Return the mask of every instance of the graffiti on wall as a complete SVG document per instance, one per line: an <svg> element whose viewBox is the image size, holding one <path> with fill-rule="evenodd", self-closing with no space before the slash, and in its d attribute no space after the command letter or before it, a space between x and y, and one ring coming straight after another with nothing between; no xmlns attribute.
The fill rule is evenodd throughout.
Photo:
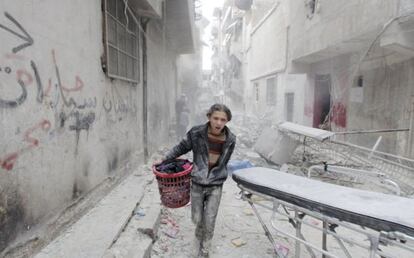
<svg viewBox="0 0 414 258"><path fill-rule="evenodd" d="M23 40L25 42L13 48L11 52L16 53L25 48L30 46L34 44L34 40L33 39L22 26L16 19L12 17L9 13L5 12L4 14L7 19L11 21L16 28L20 30L17 32L14 30L2 24L0 24L0 28L10 33Z"/></svg>
<svg viewBox="0 0 414 258"><path fill-rule="evenodd" d="M35 39L22 23L8 12L4 12L4 21L0 23L0 33L7 39L11 38L13 43L9 46L3 46L7 52L0 56L0 110L7 112L34 103L39 104L41 108L45 108L53 112L54 122L45 119L48 123L44 125L42 132L48 134L49 140L65 131L73 132L75 136L75 154L77 154L79 139L82 131L86 132L86 137L97 119L96 108L100 109L99 115L103 112L109 120L117 123L127 116L137 117L138 109L135 99L136 92L129 87L130 92L124 97L113 84L99 104L96 96L82 97L86 85L81 76L75 73L69 75L63 64L59 59L58 51L51 49L49 55L43 56L41 62L27 54L29 49L37 44ZM23 152L35 150L40 144L40 138L32 137L22 137L21 142L22 148L16 147L17 150L4 154L0 153L0 169L10 170L16 167L15 164ZM37 121L26 127L26 131L36 127L35 134L40 134ZM20 131L20 127L16 131Z"/></svg>
<svg viewBox="0 0 414 258"><path fill-rule="evenodd" d="M0 157L0 165L2 169L8 170L12 170L16 161L21 154L39 146L40 141L35 134L39 135L38 134L42 132L47 133L51 128L51 123L48 119L43 119L26 130L23 135L23 141L27 145L18 150L5 155L4 157Z"/></svg>
<svg viewBox="0 0 414 258"><path fill-rule="evenodd" d="M340 127L345 128L346 126L347 117L346 114L346 105L340 102L335 102L332 107L331 120L335 125Z"/></svg>
<svg viewBox="0 0 414 258"><path fill-rule="evenodd" d="M130 113L134 115L136 114L138 109L136 105L135 101L133 101L133 95L131 91L127 98L123 98L119 92L117 90L115 86L112 86L110 92L105 94L102 105L106 113L109 113L113 111L114 113L119 114L125 114Z"/></svg>
<svg viewBox="0 0 414 258"><path fill-rule="evenodd" d="M54 112L59 114L56 126L62 128L66 124L69 131L75 132L76 138L76 154L79 141L80 132L83 130L89 131L92 125L95 121L95 114L94 110L97 106L97 97L80 97L74 98L71 94L79 93L84 89L85 84L79 75L75 75L72 86L63 81L56 51L52 48L51 53L51 63L54 74L47 76L41 73L36 60L24 56L17 52L35 44L34 40L22 25L9 13L5 12L4 15L10 23L9 25L0 24L0 28L9 35L16 37L24 42L12 48L9 53L5 54L3 62L8 64L0 64L0 76L4 77L3 83L2 87L11 90L6 94L0 93L0 109L8 110L17 108L25 103L29 97L29 88L33 87L34 95L37 103L44 104ZM46 119L42 119L26 130L23 135L21 148L0 157L0 168L7 170L12 170L15 166L15 164L21 154L34 149L40 145L39 132L50 133L57 131L57 128L52 128L52 123ZM16 68L7 63L22 64ZM67 120L71 121L69 124Z"/></svg>

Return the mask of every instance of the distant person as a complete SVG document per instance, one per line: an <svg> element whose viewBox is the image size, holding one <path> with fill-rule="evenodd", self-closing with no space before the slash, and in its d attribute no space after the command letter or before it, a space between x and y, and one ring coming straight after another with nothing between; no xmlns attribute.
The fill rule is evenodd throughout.
<svg viewBox="0 0 414 258"><path fill-rule="evenodd" d="M189 109L185 107L178 116L177 132L177 136L178 136L180 140L185 136L190 119L190 114Z"/></svg>
<svg viewBox="0 0 414 258"><path fill-rule="evenodd" d="M194 243L193 249L195 257L209 257L209 253L211 249L211 241L213 237L216 218L221 198L223 184L227 177L227 164L233 152L236 142L236 137L225 124L231 120L232 116L230 109L224 105L220 104L213 104L207 113L208 122L190 129L183 140L166 154L165 159L174 159L193 150L193 158L194 166L191 175L192 179L191 192L191 203L192 221L196 225Z"/></svg>

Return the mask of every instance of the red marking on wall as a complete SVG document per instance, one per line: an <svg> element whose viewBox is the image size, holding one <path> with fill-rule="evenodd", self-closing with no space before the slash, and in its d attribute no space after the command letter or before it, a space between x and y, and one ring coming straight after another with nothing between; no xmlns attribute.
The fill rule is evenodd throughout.
<svg viewBox="0 0 414 258"><path fill-rule="evenodd" d="M25 134L24 135L24 140L31 144L27 147L34 147L38 146L39 142L39 140L32 137L31 134L35 131L40 128L41 129L44 131L48 131L50 129L51 125L50 121L43 119L42 121L33 127L26 130Z"/></svg>
<svg viewBox="0 0 414 258"><path fill-rule="evenodd" d="M346 107L343 103L339 102L336 103L335 102L332 108L331 119L331 120L335 125L346 128L346 120L347 122L346 113Z"/></svg>
<svg viewBox="0 0 414 258"><path fill-rule="evenodd" d="M24 56L12 53L9 53L5 55L5 58L8 59L14 59L24 61L26 60L26 56L25 58Z"/></svg>
<svg viewBox="0 0 414 258"><path fill-rule="evenodd" d="M24 141L28 142L30 144L26 146L17 151L7 154L1 159L0 158L0 163L2 168L9 171L12 170L20 154L21 154L35 147L39 146L40 141L37 139L31 136L31 134L40 129L46 132L50 130L51 126L51 124L49 120L43 119L41 121L34 126L26 130L24 134Z"/></svg>
<svg viewBox="0 0 414 258"><path fill-rule="evenodd" d="M3 160L0 160L1 166L4 169L9 171L13 169L14 164L18 157L18 153L16 152L9 154L4 157Z"/></svg>
<svg viewBox="0 0 414 258"><path fill-rule="evenodd" d="M49 78L48 82L48 86L46 90L45 92L44 90L44 96L48 96L48 97L50 96L50 92L52 87L52 82L51 78Z"/></svg>
<svg viewBox="0 0 414 258"><path fill-rule="evenodd" d="M62 84L61 86L64 91L68 92L72 92L79 91L84 87L84 83L83 82L79 76L76 76L75 79L75 87L71 88L66 87ZM54 49L52 49L51 52L54 65L57 66L57 64L56 53Z"/></svg>
<svg viewBox="0 0 414 258"><path fill-rule="evenodd" d="M76 76L76 78L75 87L73 88L68 88L62 85L62 89L67 92L72 92L79 91L84 87L84 83L83 82L79 76Z"/></svg>
<svg viewBox="0 0 414 258"><path fill-rule="evenodd" d="M25 86L26 86L30 85L33 81L33 78L31 74L25 70L21 69L20 69L16 71L16 75L18 82L19 80L23 82Z"/></svg>

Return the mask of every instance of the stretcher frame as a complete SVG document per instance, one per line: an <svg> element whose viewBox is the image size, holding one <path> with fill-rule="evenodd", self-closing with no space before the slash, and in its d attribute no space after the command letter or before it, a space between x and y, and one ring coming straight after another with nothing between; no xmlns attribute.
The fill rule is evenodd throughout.
<svg viewBox="0 0 414 258"><path fill-rule="evenodd" d="M256 207L257 205L272 211L271 225L276 232L294 240L295 240L295 258L299 258L301 253L301 247L304 245L311 257L318 257L315 252L322 254L322 258L329 257L337 258L342 257L352 257L344 243L348 243L367 250L370 258L378 257L391 258L398 258L394 255L383 251L380 248L384 246L391 246L403 249L409 252L414 256L414 237L408 235L400 232L380 232L334 218L282 200L277 198L260 193L240 184L237 185L241 190L241 198L249 203L262 226L266 235L273 247L276 257L281 258L286 258L276 247L277 245L273 237ZM320 248L306 240L302 232L302 225L306 225L322 232L322 247ZM369 245L363 244L345 236L343 236L335 232L335 228L341 226L356 233L364 235L369 241ZM295 235L282 231L275 226L273 220L276 214L279 214L286 217L295 230ZM343 252L344 256L339 256L329 251L327 245L328 235L332 236L336 241ZM305 215L321 221L324 227L320 228L304 220ZM252 197L254 195L258 196L272 203L272 206L255 201Z"/></svg>

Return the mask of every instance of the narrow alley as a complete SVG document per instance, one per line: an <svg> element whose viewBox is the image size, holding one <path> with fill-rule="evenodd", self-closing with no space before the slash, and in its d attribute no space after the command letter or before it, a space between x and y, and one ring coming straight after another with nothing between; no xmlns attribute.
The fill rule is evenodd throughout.
<svg viewBox="0 0 414 258"><path fill-rule="evenodd" d="M102 257L106 258L269 257L287 258L328 257L414 258L414 0L70 0L1 0L0 9L0 258Z"/></svg>

